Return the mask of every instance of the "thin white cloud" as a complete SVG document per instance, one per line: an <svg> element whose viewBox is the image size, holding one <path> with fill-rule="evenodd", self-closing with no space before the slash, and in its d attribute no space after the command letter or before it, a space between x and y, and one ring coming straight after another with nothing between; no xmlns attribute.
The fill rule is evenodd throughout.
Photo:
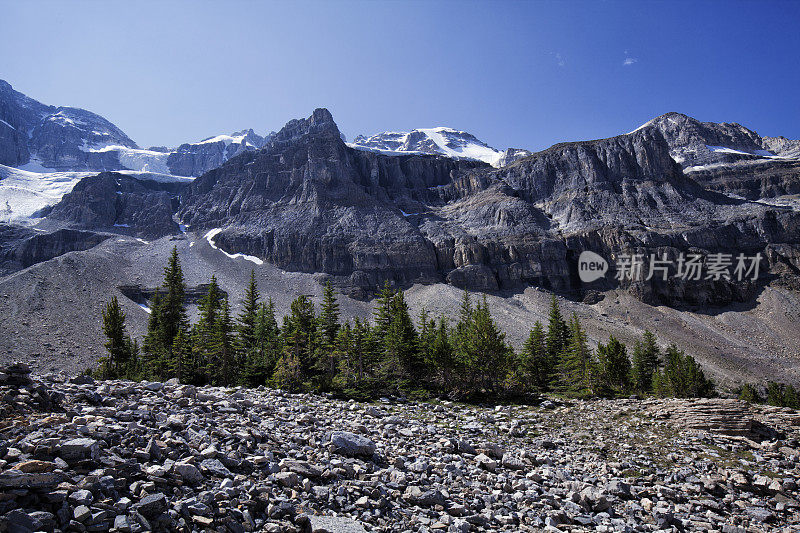
<svg viewBox="0 0 800 533"><path fill-rule="evenodd" d="M564 67L566 65L566 61L564 57L561 53L551 53L556 61L558 66L560 67Z"/></svg>
<svg viewBox="0 0 800 533"><path fill-rule="evenodd" d="M638 62L638 59L636 58L628 57L627 56L623 62L623 66L628 66L633 65L633 64Z"/></svg>

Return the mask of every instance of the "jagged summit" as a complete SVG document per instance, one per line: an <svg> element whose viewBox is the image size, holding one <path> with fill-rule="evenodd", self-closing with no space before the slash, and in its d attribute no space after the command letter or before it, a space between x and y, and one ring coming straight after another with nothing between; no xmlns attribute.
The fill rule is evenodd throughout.
<svg viewBox="0 0 800 533"><path fill-rule="evenodd" d="M303 119L295 119L291 120L276 134L270 139L274 143L283 143L290 142L304 135L313 134L323 134L330 133L340 138L341 134L329 110L325 108L316 108L309 118Z"/></svg>

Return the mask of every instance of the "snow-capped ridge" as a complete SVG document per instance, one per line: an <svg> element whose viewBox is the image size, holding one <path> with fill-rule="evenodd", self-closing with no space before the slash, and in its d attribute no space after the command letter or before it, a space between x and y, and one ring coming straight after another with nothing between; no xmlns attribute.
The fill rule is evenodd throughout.
<svg viewBox="0 0 800 533"><path fill-rule="evenodd" d="M509 163L510 150L501 151L494 148L467 132L443 126L415 129L409 132L399 132L389 131L369 136L360 135L347 145L354 149L372 151L386 155L430 154L459 159L482 161L496 167ZM531 152L514 150L515 160Z"/></svg>

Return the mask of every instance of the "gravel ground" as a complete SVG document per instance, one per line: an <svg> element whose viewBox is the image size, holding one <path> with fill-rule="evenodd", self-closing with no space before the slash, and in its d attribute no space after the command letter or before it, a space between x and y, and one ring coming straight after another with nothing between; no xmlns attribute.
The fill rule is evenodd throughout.
<svg viewBox="0 0 800 533"><path fill-rule="evenodd" d="M308 394L294 395L271 389L232 389L143 382L105 381L50 375L29 380L23 365L0 373L0 531L532 531L800 531L798 414L789 410L754 406L731 400L690 401L666 400L545 401L537 406L484 407L443 402L411 404L388 400L367 404Z"/></svg>

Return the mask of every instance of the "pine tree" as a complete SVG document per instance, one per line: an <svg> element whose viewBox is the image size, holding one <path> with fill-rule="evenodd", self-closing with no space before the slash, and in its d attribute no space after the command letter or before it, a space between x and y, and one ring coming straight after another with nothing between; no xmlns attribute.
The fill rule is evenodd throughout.
<svg viewBox="0 0 800 533"><path fill-rule="evenodd" d="M463 367L464 377L462 384L462 392L471 397L475 397L497 392L506 375L509 358L512 352L510 348L505 342L505 335L497 327L491 316L485 294L482 301L476 305L472 312L468 322L461 333L458 358Z"/></svg>
<svg viewBox="0 0 800 533"><path fill-rule="evenodd" d="M164 270L164 280L162 286L165 294L160 306L160 315L159 320L162 333L161 337L164 353L157 374L162 377L172 376L178 367L172 347L175 338L179 331L188 332L188 320L185 308L185 283L176 247L174 247L167 265Z"/></svg>
<svg viewBox="0 0 800 533"><path fill-rule="evenodd" d="M259 310L259 300L260 296L256 284L254 270L251 270L250 280L247 288L245 292L245 297L242 303L242 310L239 315L237 327L238 333L238 346L240 365L243 367L253 365L253 359L257 356L258 342L256 328L257 330L257 317Z"/></svg>
<svg viewBox="0 0 800 533"><path fill-rule="evenodd" d="M281 375L277 383L280 387L294 390L313 377L312 365L317 343L317 322L313 303L306 295L301 295L291 303L291 314L285 318L282 330L283 338L283 354L275 371Z"/></svg>
<svg viewBox="0 0 800 533"><path fill-rule="evenodd" d="M393 296L389 305L388 322L380 338L381 344L381 378L388 386L397 391L409 389L414 381L421 375L423 363L419 355L417 333L405 302L403 293L398 291Z"/></svg>
<svg viewBox="0 0 800 533"><path fill-rule="evenodd" d="M143 356L141 373L143 378L151 378L156 377L159 372L159 367L165 356L165 350L163 337L162 318L162 301L160 293L156 291L150 303L150 312L147 331L143 341Z"/></svg>
<svg viewBox="0 0 800 533"><path fill-rule="evenodd" d="M216 278L212 275L206 294L201 300L199 306L199 319L192 331L192 354L191 368L187 374L186 382L200 385L210 383L212 375L216 374L215 364L216 356L213 345L216 326L222 305L222 294L217 283Z"/></svg>
<svg viewBox="0 0 800 533"><path fill-rule="evenodd" d="M266 384L272 375L281 352L281 346L280 331L275 317L274 304L270 298L268 303L262 303L259 307L255 322L255 333L256 345L252 357L248 359L243 369L244 381L248 386L255 387Z"/></svg>
<svg viewBox="0 0 800 533"><path fill-rule="evenodd" d="M442 315L435 330L433 341L432 354L433 368L438 369L440 376L440 387L443 388L452 384L452 377L455 370L454 352L452 344L450 340L450 333L446 319Z"/></svg>
<svg viewBox="0 0 800 533"><path fill-rule="evenodd" d="M462 297L459 313L459 318L452 331L453 367L461 388L466 389L470 388L468 374L470 368L472 364L472 356L474 349L472 344L473 340L471 336L474 328L474 309L469 292L464 290Z"/></svg>
<svg viewBox="0 0 800 533"><path fill-rule="evenodd" d="M375 324L374 331L375 335L381 342L387 333L391 319L392 308L395 292L388 280L386 280L377 302L376 308L373 312Z"/></svg>
<svg viewBox="0 0 800 533"><path fill-rule="evenodd" d="M380 343L379 338L374 328L370 327L369 323L356 318L354 322L353 335L353 351L356 362L358 385L362 390L366 390L370 389L370 383L374 379L380 352Z"/></svg>
<svg viewBox="0 0 800 533"><path fill-rule="evenodd" d="M192 374L192 348L191 335L187 328L181 328L173 341L172 352L175 365L174 373L179 382L184 383L188 382L191 378Z"/></svg>
<svg viewBox="0 0 800 533"><path fill-rule="evenodd" d="M562 386L566 392L574 393L580 395L587 395L591 390L591 376L594 362L592 357L592 353L588 346L586 336L575 313L569 323L570 332L569 342L560 359L560 370Z"/></svg>
<svg viewBox="0 0 800 533"><path fill-rule="evenodd" d="M699 365L693 357L685 353L673 344L666 349L664 368L654 376L654 389L657 394L663 397L706 397L713 394L714 385L705 375Z"/></svg>
<svg viewBox="0 0 800 533"><path fill-rule="evenodd" d="M516 358L515 368L512 374L512 386L520 392L525 393L533 391L542 392L549 390L553 379L553 370L550 357L548 355L544 330L540 322L536 321L521 351Z"/></svg>
<svg viewBox="0 0 800 533"><path fill-rule="evenodd" d="M420 312L417 323L418 333L418 343L419 353L426 366L433 368L435 367L433 359L433 347L436 328L434 320L430 320L427 310L423 307Z"/></svg>
<svg viewBox="0 0 800 533"><path fill-rule="evenodd" d="M353 356L353 331L349 322L345 322L338 330L334 348L335 358L337 365L336 373L333 378L331 385L333 389L341 391L349 389L356 383L355 359Z"/></svg>
<svg viewBox="0 0 800 533"><path fill-rule="evenodd" d="M773 381L768 381L766 391L767 395L766 398L766 403L770 405L779 407L783 406L783 393L781 385Z"/></svg>
<svg viewBox="0 0 800 533"><path fill-rule="evenodd" d="M319 340L316 370L321 376L321 384L323 389L330 388L337 369L337 356L336 345L338 333L340 328L339 315L339 307L334 289L328 280L323 292L323 299L318 320L319 328Z"/></svg>
<svg viewBox="0 0 800 533"><path fill-rule="evenodd" d="M749 383L745 383L742 387L739 394L739 399L751 403L761 403L762 399L756 387Z"/></svg>
<svg viewBox="0 0 800 533"><path fill-rule="evenodd" d="M217 315L213 328L210 347L210 358L209 373L212 385L223 386L229 386L236 382L237 370L235 363L235 349L234 326L231 316L228 298L226 296L222 302L222 306Z"/></svg>
<svg viewBox="0 0 800 533"><path fill-rule="evenodd" d="M631 364L628 358L625 345L611 335L607 344L598 344L594 389L596 393L606 396L620 395L628 392L631 385L630 380Z"/></svg>
<svg viewBox="0 0 800 533"><path fill-rule="evenodd" d="M636 390L642 393L648 393L652 391L653 385L653 375L657 371L660 360L660 351L658 347L655 335L647 329L643 335L641 341L637 341L634 347L633 354L633 366L632 371L633 385Z"/></svg>
<svg viewBox="0 0 800 533"><path fill-rule="evenodd" d="M119 304L117 297L113 296L102 314L102 324L103 332L107 338L105 345L108 354L106 358L101 359L101 374L103 378L109 378L128 377L135 359L134 347L130 338L127 334L125 326L126 317Z"/></svg>
<svg viewBox="0 0 800 533"><path fill-rule="evenodd" d="M551 298L547 331L545 342L549 361L549 366L554 369L560 367L560 358L568 347L570 340L571 328L565 321L561 313L556 295L552 293Z"/></svg>
<svg viewBox="0 0 800 533"><path fill-rule="evenodd" d="M281 355L276 365L276 369L272 379L273 384L277 387L292 392L297 392L301 390L304 380L304 376L301 367L300 359L296 353L285 351Z"/></svg>
<svg viewBox="0 0 800 533"><path fill-rule="evenodd" d="M798 393L794 386L788 383L785 387L783 396L784 402L784 407L788 407L793 409L797 409L800 405L800 400L798 397Z"/></svg>
<svg viewBox="0 0 800 533"><path fill-rule="evenodd" d="M767 397L766 402L770 405L781 407L788 407L796 409L798 408L798 395L796 389L790 384L780 384L775 382L769 381L767 385Z"/></svg>
<svg viewBox="0 0 800 533"><path fill-rule="evenodd" d="M323 300L320 311L319 323L322 335L322 342L329 346L334 347L340 326L339 317L339 305L337 301L336 293L329 280L325 286L323 293Z"/></svg>

